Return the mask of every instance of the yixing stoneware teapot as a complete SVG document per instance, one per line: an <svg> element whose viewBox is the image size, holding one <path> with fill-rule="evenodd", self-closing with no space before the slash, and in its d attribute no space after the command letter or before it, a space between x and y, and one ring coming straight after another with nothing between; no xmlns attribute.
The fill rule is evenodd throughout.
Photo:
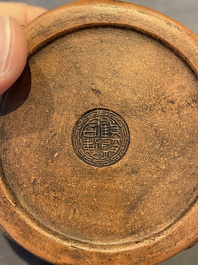
<svg viewBox="0 0 198 265"><path fill-rule="evenodd" d="M54 264L65 265L133 265L156 264L193 245L198 239L198 38L190 31L164 15L140 6L112 0L90 1L81 0L64 6L44 14L24 28L28 41L29 59L23 74L2 98L0 113L1 126L0 221L2 228L18 243L36 255Z"/></svg>

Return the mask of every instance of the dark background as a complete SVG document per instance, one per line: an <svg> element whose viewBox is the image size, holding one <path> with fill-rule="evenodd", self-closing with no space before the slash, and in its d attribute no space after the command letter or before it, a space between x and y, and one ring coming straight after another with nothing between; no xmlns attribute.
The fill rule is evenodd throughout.
<svg viewBox="0 0 198 265"><path fill-rule="evenodd" d="M167 15L183 24L184 25L189 28L197 34L198 34L198 0L134 0L127 2L132 2L141 5L149 7ZM48 263L43 261L32 255L19 246L12 242L8 240L0 233L0 265L51 265ZM198 265L198 246L196 246L179 254L172 258L160 264L162 265ZM69 2L71 1L57 0L26 0L25 2L34 5L38 5L46 8L51 9ZM10 1L3 1L8 2L19 2L14 0Z"/></svg>

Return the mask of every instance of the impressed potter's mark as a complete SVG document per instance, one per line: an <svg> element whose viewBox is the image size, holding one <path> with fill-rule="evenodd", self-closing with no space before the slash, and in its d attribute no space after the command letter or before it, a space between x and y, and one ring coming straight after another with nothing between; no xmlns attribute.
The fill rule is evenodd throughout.
<svg viewBox="0 0 198 265"><path fill-rule="evenodd" d="M104 109L95 109L85 113L76 123L73 129L72 136L72 142L74 150L78 157L83 161L93 166L98 167L102 167L109 166L116 163L121 160L126 153L129 146L130 140L130 135L128 127L126 123L122 117L116 113L110 110Z"/></svg>

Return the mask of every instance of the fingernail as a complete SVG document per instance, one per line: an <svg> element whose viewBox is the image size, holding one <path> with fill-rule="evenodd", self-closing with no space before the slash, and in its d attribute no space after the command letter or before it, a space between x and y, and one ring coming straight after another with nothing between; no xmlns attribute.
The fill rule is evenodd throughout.
<svg viewBox="0 0 198 265"><path fill-rule="evenodd" d="M10 18L7 16L2 16L4 17L0 17L0 74L3 74L1 73L6 72L8 64L8 60L10 45L11 32L10 23Z"/></svg>

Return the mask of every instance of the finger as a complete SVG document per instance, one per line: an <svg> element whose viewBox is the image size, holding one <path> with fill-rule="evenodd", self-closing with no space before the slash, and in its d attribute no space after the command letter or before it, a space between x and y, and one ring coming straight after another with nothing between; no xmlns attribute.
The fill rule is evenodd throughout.
<svg viewBox="0 0 198 265"><path fill-rule="evenodd" d="M23 29L19 23L13 19L6 16L7 17L0 17L0 74L0 95L2 95L16 80L22 72L26 63L27 57L27 43L25 35Z"/></svg>
<svg viewBox="0 0 198 265"><path fill-rule="evenodd" d="M46 11L46 9L40 7L32 6L24 3L20 3L8 2L10 3L4 2L0 2L0 16L9 16L13 18L18 21L21 25L24 25L31 21Z"/></svg>

